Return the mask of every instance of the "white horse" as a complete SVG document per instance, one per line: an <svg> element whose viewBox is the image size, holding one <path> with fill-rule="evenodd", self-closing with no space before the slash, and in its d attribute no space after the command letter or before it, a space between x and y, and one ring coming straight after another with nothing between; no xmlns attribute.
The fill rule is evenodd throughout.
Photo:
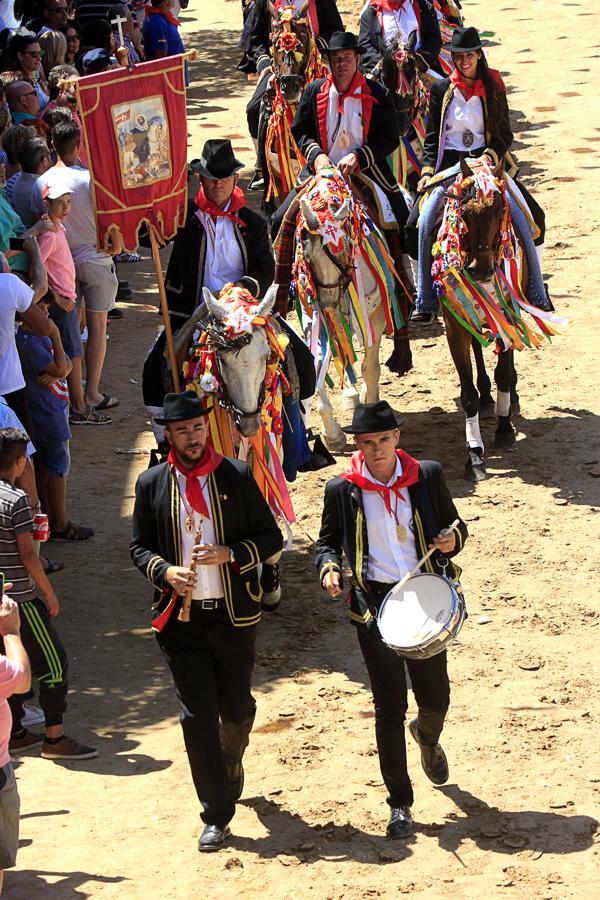
<svg viewBox="0 0 600 900"><path fill-rule="evenodd" d="M348 320L353 321L348 313L347 290L351 283L361 282L367 316L372 330L371 341L364 344L364 354L361 366L362 385L359 394L353 384L344 390L344 405L348 408L353 408L359 400L363 403L370 403L379 401L379 382L381 371L379 356L381 339L386 328L386 321L380 288L360 249L355 246L349 229L345 227L351 213L350 201L346 198L340 207L330 214L337 227L335 243L327 241L327 226L312 208L308 198L304 196L299 200L302 216L307 227L302 240L304 257L310 266L316 291L316 299L321 311L328 311L336 324L343 330L340 315L343 310ZM317 388L317 410L322 419L323 427L322 437L327 447L334 452L342 452L346 445L346 437L336 418L325 387L324 377L318 377Z"/></svg>

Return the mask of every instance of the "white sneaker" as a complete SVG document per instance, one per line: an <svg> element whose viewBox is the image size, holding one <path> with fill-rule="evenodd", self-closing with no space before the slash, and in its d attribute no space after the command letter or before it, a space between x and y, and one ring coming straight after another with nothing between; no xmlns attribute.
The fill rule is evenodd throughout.
<svg viewBox="0 0 600 900"><path fill-rule="evenodd" d="M86 326L81 334L81 339L82 343L86 343L88 339L88 330L87 326Z"/></svg>
<svg viewBox="0 0 600 900"><path fill-rule="evenodd" d="M24 714L21 722L22 727L28 729L29 727L45 723L45 717L41 708L30 704L23 704Z"/></svg>

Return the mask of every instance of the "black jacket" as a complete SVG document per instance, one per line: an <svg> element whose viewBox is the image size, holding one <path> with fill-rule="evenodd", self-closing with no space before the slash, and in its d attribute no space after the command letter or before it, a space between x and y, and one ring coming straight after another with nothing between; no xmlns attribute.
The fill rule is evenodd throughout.
<svg viewBox="0 0 600 900"><path fill-rule="evenodd" d="M446 111L456 89L448 77L437 81L431 86L428 116L422 166L422 175L431 175L437 171L437 161L440 142ZM498 92L499 120L492 134L488 120L486 97L482 98L484 115L486 146L485 152L491 156L495 164L507 154L513 140L513 134L511 129L506 92ZM509 161L509 172L514 164L510 156Z"/></svg>
<svg viewBox="0 0 600 900"><path fill-rule="evenodd" d="M201 300L201 289L203 282L206 251L206 236L203 226L195 213L198 206L190 201L185 225L177 231L167 269L165 284L169 310L187 319ZM261 297L273 281L275 266L265 220L255 212L244 206L236 215L246 224L243 228L234 223L235 234L241 250L244 266L244 275L248 275L258 280Z"/></svg>
<svg viewBox="0 0 600 900"><path fill-rule="evenodd" d="M352 571L351 620L355 623L369 624L373 618L370 610L375 607L378 598L374 595L367 579L368 559L369 555L367 529L361 489L338 476L329 481L326 487L321 529L316 548L315 562L321 582L332 564L333 569L342 572L342 553L346 557ZM433 538L444 528L450 526L459 516L445 481L441 465L433 461L420 461L420 481L408 488L413 511L414 534L418 558L425 555ZM443 574L442 557L438 551L422 566L422 571ZM466 524L461 521L455 529L456 547L450 556L455 556L463 547L468 535ZM447 577L458 578L460 570L454 563L448 562Z"/></svg>
<svg viewBox="0 0 600 900"><path fill-rule="evenodd" d="M283 547L281 532L246 463L226 458L208 478L216 543L229 546L234 551L235 565L228 563L220 566L228 614L233 625L240 627L256 624L260 620L262 594L257 566ZM180 526L180 494L176 476L167 462L142 472L137 481L133 520L133 533L130 550L133 563L153 586L152 618L154 630L161 630L169 616L176 613L178 600L164 578L170 565L182 566Z"/></svg>
<svg viewBox="0 0 600 900"><path fill-rule="evenodd" d="M387 88L378 82L368 80L367 85L375 99L372 109L369 127L363 146L355 151L358 158L361 173L365 174L380 185L384 191L400 191L399 187L387 162L387 157L399 146L399 136L393 99ZM303 94L292 125L292 133L301 151L306 159L309 170L314 173L314 163L318 155L327 152L326 134L325 127L326 103L320 93L326 79L318 79L307 86Z"/></svg>
<svg viewBox="0 0 600 900"><path fill-rule="evenodd" d="M268 0L257 0L251 13L252 19L246 52L238 68L245 73L260 72L272 63L270 52L272 46L270 37L272 29L271 15L269 11ZM333 32L345 30L336 5L336 0L316 0L316 7L319 26L319 32L317 43L319 47L327 46Z"/></svg>
<svg viewBox="0 0 600 900"><path fill-rule="evenodd" d="M376 10L373 6L369 5L363 11L360 17L359 44L363 52L361 63L361 69L366 72L371 72L375 67L381 58L385 49L385 44ZM442 38L435 10L432 3L422 0L417 0L421 16L420 35L421 45L418 52L423 55L429 66L435 65L442 47Z"/></svg>

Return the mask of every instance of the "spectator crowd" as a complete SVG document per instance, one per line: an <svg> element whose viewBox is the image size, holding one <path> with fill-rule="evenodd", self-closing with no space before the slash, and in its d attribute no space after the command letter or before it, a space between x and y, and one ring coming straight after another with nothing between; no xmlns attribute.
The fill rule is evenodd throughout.
<svg viewBox="0 0 600 900"><path fill-rule="evenodd" d="M68 516L67 479L69 474L71 427L110 426L118 399L102 389L109 323L124 316L114 303L132 297L127 280L117 277L117 265L139 261L139 255L125 252L116 237L105 252L98 249L89 170L74 84L82 76L183 52L173 0L132 0L130 4L81 0L0 0L0 581L10 587L0 606L0 687L0 892L2 871L14 864L18 838L18 797L8 754L41 747L42 758L80 760L95 756L97 751L66 735L63 726L68 686L68 659L54 625L60 603L47 577L64 566L41 553L38 538L81 543L93 537L93 528L72 521ZM39 685L39 708L31 704L29 665ZM45 724L44 734L30 729Z"/></svg>

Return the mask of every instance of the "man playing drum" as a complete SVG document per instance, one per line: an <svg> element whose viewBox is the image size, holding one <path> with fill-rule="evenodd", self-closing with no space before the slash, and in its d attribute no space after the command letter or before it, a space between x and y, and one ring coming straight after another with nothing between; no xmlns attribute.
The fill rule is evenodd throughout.
<svg viewBox="0 0 600 900"><path fill-rule="evenodd" d="M448 762L439 741L449 703L450 690L445 649L427 659L404 658L383 642L375 619L387 593L434 547L433 555L421 564L421 571L441 575L455 582L461 571L449 559L461 550L467 537L467 526L460 520L446 484L439 462L416 460L398 448L402 420L385 401L370 404L357 404L351 426L342 429L355 437L357 452L353 453L350 469L327 483L321 529L316 552L316 565L324 588L332 600L342 593L342 553L346 555L352 574L350 596L351 621L356 625L359 643L371 681L376 721L376 738L382 775L387 788L391 815L385 832L392 838L408 837L413 831L411 808L414 794L408 773L404 729L407 701L406 664L418 707L418 718L409 723L410 734L420 747L422 767L433 784L444 784L449 778ZM448 583L440 580L443 589Z"/></svg>

